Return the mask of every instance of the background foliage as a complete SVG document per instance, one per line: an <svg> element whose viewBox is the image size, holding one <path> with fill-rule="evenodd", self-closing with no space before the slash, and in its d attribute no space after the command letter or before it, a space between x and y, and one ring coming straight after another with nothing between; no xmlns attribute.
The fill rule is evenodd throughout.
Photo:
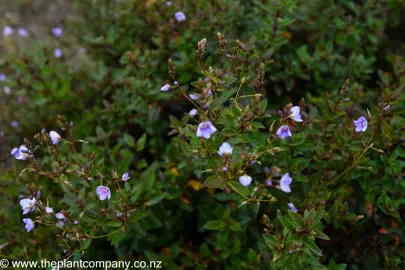
<svg viewBox="0 0 405 270"><path fill-rule="evenodd" d="M404 20L405 6L401 0L226 1L161 1L3 1L1 25L15 28L13 35L1 37L0 73L6 76L1 82L0 131L1 164L0 201L0 256L15 259L83 259L162 260L166 268L287 269L327 268L332 269L402 269L404 265L405 234L404 129ZM63 229L39 224L29 233L24 230L19 202L22 197L35 196L38 189L43 203L49 202L56 211L64 210L77 220L87 236L108 235L101 238L69 239L70 222ZM244 195L250 197L274 198L274 202L248 202L228 185L223 190L202 185L208 177L221 175L216 169L222 160L216 153L223 141L229 141L234 148L232 159L236 173L242 168L242 162L252 162L252 154L278 147L283 151L264 155L248 166L254 182L245 190L237 181L238 173L227 175ZM193 118L188 114L194 105L184 96L207 88L208 83L225 80L224 91L217 91L206 101L212 105ZM293 134L292 140L282 141L275 136L281 114L288 112L288 103L300 106L304 122L291 124ZM22 144L24 137L39 147L35 154L43 172L21 171L31 163L15 160L10 154L11 149ZM132 178L120 187L114 185L112 202L98 201L94 192L100 181L115 179L113 168L120 175L128 171ZM286 193L265 185L268 177L278 177L277 169L293 174L292 193ZM202 141L195 137L196 124L209 117L220 130L211 140ZM49 146L47 133L55 129L69 142L81 139L88 143L75 142L76 154L69 143L60 144L57 152ZM369 120L369 129L362 135L355 134L352 121L362 115ZM246 131L238 126L255 107L261 109L254 122L246 121ZM197 43L204 38L208 39L200 64L197 58ZM262 94L258 104L253 96L237 100L234 95L240 86L240 95ZM173 85L175 80L180 86L165 92L159 91L165 83ZM61 27L64 33L58 37L52 35L52 27ZM174 14L183 11L187 19L179 23ZM28 29L28 37L18 36L18 27ZM218 31L225 35L226 46L219 44ZM290 201L299 209L296 215L287 208ZM55 48L61 49L64 55L58 59L54 53ZM169 58L173 60L174 79L168 64ZM73 123L70 129L58 115ZM243 110L235 110L235 99ZM83 179L93 177L89 185ZM386 103L391 105L389 110L383 110ZM322 237L314 239L312 231ZM28 214L34 220L37 212ZM345 85L348 92L340 93ZM62 169L69 164L71 171Z"/></svg>

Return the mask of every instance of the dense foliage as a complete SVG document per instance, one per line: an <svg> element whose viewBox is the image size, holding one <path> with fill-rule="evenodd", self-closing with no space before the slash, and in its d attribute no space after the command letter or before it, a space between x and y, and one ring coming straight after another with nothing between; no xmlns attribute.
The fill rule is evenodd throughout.
<svg viewBox="0 0 405 270"><path fill-rule="evenodd" d="M115 1L109 0L56 2L40 1L11 1L2 20L3 30L0 67L0 163L0 226L0 257L15 260L63 259L78 260L161 260L165 269L203 268L226 269L401 269L405 267L405 179L405 95L403 91L405 66L403 36L405 6L401 0L227 1Z"/></svg>

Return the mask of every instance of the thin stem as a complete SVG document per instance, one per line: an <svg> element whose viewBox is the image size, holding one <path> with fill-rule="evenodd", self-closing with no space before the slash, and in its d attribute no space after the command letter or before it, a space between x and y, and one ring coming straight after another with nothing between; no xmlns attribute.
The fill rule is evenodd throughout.
<svg viewBox="0 0 405 270"><path fill-rule="evenodd" d="M345 170L333 179L333 180L326 184L326 186L328 186L336 182L337 180L348 172L355 167L359 161L365 154L371 147L372 149L373 144L369 144L371 143L371 138L370 141L368 144L368 145L355 161L354 161L352 165Z"/></svg>
<svg viewBox="0 0 405 270"><path fill-rule="evenodd" d="M86 235L86 237L92 239L103 238L116 233L117 232L121 230L122 229L118 229L110 233L104 235L96 236L92 236Z"/></svg>
<svg viewBox="0 0 405 270"><path fill-rule="evenodd" d="M235 106L239 109L240 109L239 104L238 106L239 94L240 90L243 84L242 82L239 86L239 87L237 91L236 96L234 100Z"/></svg>
<svg viewBox="0 0 405 270"><path fill-rule="evenodd" d="M230 188L235 192L237 193L246 200L246 203L253 202L273 202L270 200L264 200L252 198L247 197L247 196L242 193L229 181L227 183Z"/></svg>

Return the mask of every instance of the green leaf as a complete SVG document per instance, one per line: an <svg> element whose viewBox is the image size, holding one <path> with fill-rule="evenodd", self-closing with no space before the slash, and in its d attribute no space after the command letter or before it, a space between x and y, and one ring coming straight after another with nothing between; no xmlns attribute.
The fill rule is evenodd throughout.
<svg viewBox="0 0 405 270"><path fill-rule="evenodd" d="M265 127L262 123L258 122L252 122L251 125L252 126L259 129L264 129Z"/></svg>
<svg viewBox="0 0 405 270"><path fill-rule="evenodd" d="M313 207L309 212L305 219L306 219L307 223L307 224L312 225L314 220L315 215L315 211Z"/></svg>
<svg viewBox="0 0 405 270"><path fill-rule="evenodd" d="M223 230L227 225L226 223L220 220L213 220L208 222L204 225L204 229L205 228L209 230Z"/></svg>
<svg viewBox="0 0 405 270"><path fill-rule="evenodd" d="M156 204L163 200L164 199L169 195L169 194L165 192L159 195L157 195L149 199L146 203L147 206L151 206Z"/></svg>
<svg viewBox="0 0 405 270"><path fill-rule="evenodd" d="M278 215L278 218L283 225L283 226L289 230L295 230L295 226L294 225L291 221L284 217L280 215Z"/></svg>
<svg viewBox="0 0 405 270"><path fill-rule="evenodd" d="M228 228L233 231L239 231L241 228L240 224L234 220L232 218L229 222Z"/></svg>
<svg viewBox="0 0 405 270"><path fill-rule="evenodd" d="M294 212L290 210L288 212L290 216L294 221L296 223L300 226L304 227L305 226L304 221L304 220L301 216Z"/></svg>
<svg viewBox="0 0 405 270"><path fill-rule="evenodd" d="M277 250L279 246L279 244L280 244L278 240L274 235L266 234L267 235L263 235L264 240L265 238L265 243L269 248L273 250Z"/></svg>
<svg viewBox="0 0 405 270"><path fill-rule="evenodd" d="M318 256L322 256L322 252L319 248L315 243L315 242L310 239L308 237L304 239L303 242L308 248Z"/></svg>
<svg viewBox="0 0 405 270"><path fill-rule="evenodd" d="M211 252L207 244L208 243L203 243L200 247L200 252L204 257L208 257L211 256Z"/></svg>
<svg viewBox="0 0 405 270"><path fill-rule="evenodd" d="M317 229L312 230L316 233L314 236L321 239L326 240L331 240L326 234L321 231Z"/></svg>
<svg viewBox="0 0 405 270"><path fill-rule="evenodd" d="M80 247L85 250L85 249L89 248L92 242L92 239L88 239L84 240L84 241L80 243Z"/></svg>
<svg viewBox="0 0 405 270"><path fill-rule="evenodd" d="M324 213L324 211L322 210L317 212L316 211L315 216L313 220L312 226L315 227L319 224L323 217Z"/></svg>
<svg viewBox="0 0 405 270"><path fill-rule="evenodd" d="M250 248L248 252L248 255L247 256L249 261L251 262L255 262L256 260L256 256L257 256L255 251L254 250Z"/></svg>
<svg viewBox="0 0 405 270"><path fill-rule="evenodd" d="M123 238L124 234L122 231L118 231L114 233L113 234L108 236L108 238L111 242L113 245L117 246L121 239Z"/></svg>
<svg viewBox="0 0 405 270"><path fill-rule="evenodd" d="M265 111L267 107L268 100L266 99L262 100L259 104L259 108L261 111Z"/></svg>
<svg viewBox="0 0 405 270"><path fill-rule="evenodd" d="M137 142L136 145L136 151L140 152L141 151L145 148L145 147L147 136L145 132Z"/></svg>
<svg viewBox="0 0 405 270"><path fill-rule="evenodd" d="M228 221L230 218L230 212L228 208L225 208L225 210L223 214L223 219L224 221Z"/></svg>
<svg viewBox="0 0 405 270"><path fill-rule="evenodd" d="M226 180L223 178L217 175L213 175L209 177L203 182L204 186L211 188L217 188L224 189L226 185Z"/></svg>
<svg viewBox="0 0 405 270"><path fill-rule="evenodd" d="M112 227L119 227L123 224L121 222L113 221L108 221L107 224L107 226Z"/></svg>
<svg viewBox="0 0 405 270"><path fill-rule="evenodd" d="M135 145L135 139L133 137L126 133L123 134L123 139L125 143L129 145L130 147L134 147Z"/></svg>
<svg viewBox="0 0 405 270"><path fill-rule="evenodd" d="M150 212L148 210L144 209L140 210L137 210L132 213L128 220L128 223L131 224L135 223L140 220L150 215Z"/></svg>

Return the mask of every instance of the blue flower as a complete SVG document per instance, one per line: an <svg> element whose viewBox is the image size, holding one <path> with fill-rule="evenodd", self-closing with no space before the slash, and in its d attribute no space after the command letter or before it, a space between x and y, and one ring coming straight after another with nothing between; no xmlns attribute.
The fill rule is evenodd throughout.
<svg viewBox="0 0 405 270"><path fill-rule="evenodd" d="M244 176L240 176L239 181L243 186L247 186L250 185L251 181L252 183L252 179L251 177L247 175L242 175Z"/></svg>
<svg viewBox="0 0 405 270"><path fill-rule="evenodd" d="M280 189L285 192L290 194L291 190L290 186L293 180L289 175L289 173L287 173L283 175L280 181Z"/></svg>
<svg viewBox="0 0 405 270"><path fill-rule="evenodd" d="M288 206L292 212L297 212L297 210L293 204L292 203L288 203Z"/></svg>
<svg viewBox="0 0 405 270"><path fill-rule="evenodd" d="M355 131L358 132L362 132L366 131L368 124L367 120L362 116L356 120L352 122L355 124Z"/></svg>
<svg viewBox="0 0 405 270"><path fill-rule="evenodd" d="M205 137L203 138L208 139L210 138L212 134L214 134L217 130L210 121L206 121L200 123L197 129L197 137Z"/></svg>
<svg viewBox="0 0 405 270"><path fill-rule="evenodd" d="M303 121L300 114L300 108L299 106L295 106L290 109L290 111L291 113L289 117L293 119L296 122L303 122Z"/></svg>
<svg viewBox="0 0 405 270"><path fill-rule="evenodd" d="M176 12L175 15L175 17L178 22L182 22L182 21L186 20L186 17L184 13L182 12Z"/></svg>
<svg viewBox="0 0 405 270"><path fill-rule="evenodd" d="M220 156L224 156L224 154L226 154L231 155L233 150L233 149L230 145L229 143L225 142L220 146L218 153Z"/></svg>
<svg viewBox="0 0 405 270"><path fill-rule="evenodd" d="M62 35L63 31L62 28L58 27L54 27L53 29L52 27L52 32L54 36L58 37Z"/></svg>
<svg viewBox="0 0 405 270"><path fill-rule="evenodd" d="M52 143L53 144L55 145L59 143L61 139L61 137L58 133L54 131L50 131L49 133Z"/></svg>
<svg viewBox="0 0 405 270"><path fill-rule="evenodd" d="M100 200L110 199L111 197L111 193L109 188L104 186L98 186L96 190L96 194L98 195Z"/></svg>
<svg viewBox="0 0 405 270"><path fill-rule="evenodd" d="M25 227L27 231L28 232L29 232L34 228L34 224L32 220L28 218L24 218L26 219L23 219L24 224L25 222Z"/></svg>
<svg viewBox="0 0 405 270"><path fill-rule="evenodd" d="M17 33L19 36L23 37L27 37L29 35L27 30L23 28L18 28Z"/></svg>
<svg viewBox="0 0 405 270"><path fill-rule="evenodd" d="M5 26L3 30L3 36L6 37L7 37L13 34L14 31L12 27L8 26Z"/></svg>
<svg viewBox="0 0 405 270"><path fill-rule="evenodd" d="M57 219L65 219L65 216L60 212L59 212L55 215Z"/></svg>
<svg viewBox="0 0 405 270"><path fill-rule="evenodd" d="M170 89L170 85L168 84L164 84L166 85L162 86L160 90L164 92L169 90Z"/></svg>
<svg viewBox="0 0 405 270"><path fill-rule="evenodd" d="M289 127L287 126L280 126L278 130L277 131L277 135L282 139L284 139L288 137L292 136L292 134Z"/></svg>
<svg viewBox="0 0 405 270"><path fill-rule="evenodd" d="M23 211L23 215L28 213L34 211L36 207L36 199L34 198L30 199L24 199L20 200L20 206L21 206Z"/></svg>
<svg viewBox="0 0 405 270"><path fill-rule="evenodd" d="M190 110L189 114L192 118L193 117L197 114L197 109L192 109L193 110Z"/></svg>
<svg viewBox="0 0 405 270"><path fill-rule="evenodd" d="M25 160L34 156L33 155L26 147L27 146L21 145L17 152L14 148L12 152L13 154L14 152L14 157L19 160Z"/></svg>
<svg viewBox="0 0 405 270"><path fill-rule="evenodd" d="M130 179L129 173L127 172L123 174L122 177L122 181L126 181Z"/></svg>
<svg viewBox="0 0 405 270"><path fill-rule="evenodd" d="M54 56L57 58L61 58L63 55L63 53L61 49L57 48L55 48L54 51Z"/></svg>

